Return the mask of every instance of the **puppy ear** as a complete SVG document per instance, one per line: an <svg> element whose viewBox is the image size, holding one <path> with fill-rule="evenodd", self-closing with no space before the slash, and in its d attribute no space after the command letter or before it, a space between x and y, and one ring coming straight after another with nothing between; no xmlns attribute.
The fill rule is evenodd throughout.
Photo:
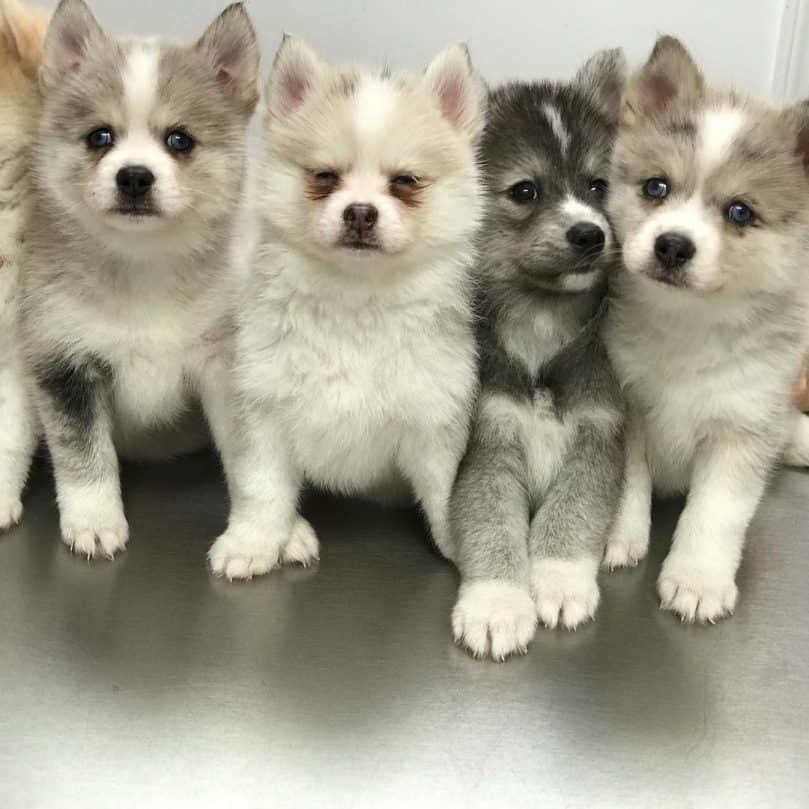
<svg viewBox="0 0 809 809"><path fill-rule="evenodd" d="M623 101L622 112L622 122L626 125L632 125L638 118L652 116L675 104L684 105L697 102L704 96L704 80L698 67L681 42L674 37L664 36L658 40L647 63L630 81Z"/></svg>
<svg viewBox="0 0 809 809"><path fill-rule="evenodd" d="M589 97L610 123L617 124L620 116L621 102L627 85L629 70L628 62L622 49L618 48L599 51L592 56L576 74L573 83L580 91Z"/></svg>
<svg viewBox="0 0 809 809"><path fill-rule="evenodd" d="M78 70L91 47L106 41L107 37L83 0L62 0L54 12L46 34L40 78L42 87L46 90L56 87L68 79Z"/></svg>
<svg viewBox="0 0 809 809"><path fill-rule="evenodd" d="M24 74L31 78L35 77L41 61L47 18L46 13L25 7L19 0L0 0L0 40L4 41L12 57L16 59Z"/></svg>
<svg viewBox="0 0 809 809"><path fill-rule="evenodd" d="M311 47L301 39L285 34L274 61L267 84L267 105L270 115L279 118L289 117L301 107L329 69L319 58Z"/></svg>
<svg viewBox="0 0 809 809"><path fill-rule="evenodd" d="M243 3L239 2L228 6L209 27L197 43L196 48L202 52L211 64L219 84L228 93L238 100L248 114L253 111L258 101L258 80L260 56L255 30Z"/></svg>
<svg viewBox="0 0 809 809"><path fill-rule="evenodd" d="M454 127L464 133L473 141L477 140L484 126L486 107L486 94L484 84L477 75L472 64L468 47L464 44L456 44L445 49L434 59L425 72L424 81L428 90L435 98L442 115Z"/></svg>

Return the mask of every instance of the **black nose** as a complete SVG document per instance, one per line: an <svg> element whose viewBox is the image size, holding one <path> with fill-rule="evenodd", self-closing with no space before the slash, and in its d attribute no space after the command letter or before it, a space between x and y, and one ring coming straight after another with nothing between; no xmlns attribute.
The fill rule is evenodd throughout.
<svg viewBox="0 0 809 809"><path fill-rule="evenodd" d="M155 183L155 176L147 167L141 166L126 166L117 173L116 180L119 191L124 195L132 199L137 199L147 194Z"/></svg>
<svg viewBox="0 0 809 809"><path fill-rule="evenodd" d="M655 254L663 268L671 270L678 268L692 259L696 252L696 247L691 239L676 233L664 233L657 238L655 244Z"/></svg>
<svg viewBox="0 0 809 809"><path fill-rule="evenodd" d="M605 235L603 230L598 226L592 223L583 222L575 225L568 230L566 236L568 241L574 250L578 252L599 252L604 248L605 242Z"/></svg>
<svg viewBox="0 0 809 809"><path fill-rule="evenodd" d="M366 236L372 232L379 216L378 210L375 206L368 204L351 204L344 209L343 218L348 230L353 232L358 236Z"/></svg>

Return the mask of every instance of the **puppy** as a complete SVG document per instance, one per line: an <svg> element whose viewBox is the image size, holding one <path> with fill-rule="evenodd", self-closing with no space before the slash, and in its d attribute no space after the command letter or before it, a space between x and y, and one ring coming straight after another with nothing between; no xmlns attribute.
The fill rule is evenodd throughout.
<svg viewBox="0 0 809 809"><path fill-rule="evenodd" d="M489 655L499 660L525 648L534 635L538 616L550 628L560 623L570 629L593 617L600 597L596 579L610 522L620 495L623 417L620 396L599 333L608 269L615 264L614 240L604 210L609 162L627 68L620 50L594 55L571 84L510 84L491 94L483 147L488 208L481 232L477 276L479 291L481 391L469 446L453 493L451 517L462 583L452 622L456 638L478 656Z"/></svg>
<svg viewBox="0 0 809 809"><path fill-rule="evenodd" d="M262 236L247 295L240 310L233 378L234 407L239 432L227 467L233 507L228 528L208 554L214 572L232 579L266 573L281 561L307 562L318 555L317 540L309 524L295 513L298 496L304 481L343 493L369 493L404 478L424 510L440 552L452 558L447 512L452 483L467 440L470 411L476 385L475 351L468 280L474 234L479 220L480 194L475 148L484 118L485 95L464 47L451 47L436 58L423 76L328 67L301 40L284 38L267 87L266 170L262 185Z"/></svg>
<svg viewBox="0 0 809 809"><path fill-rule="evenodd" d="M17 305L19 277L19 255L22 237L21 224L30 203L30 170L33 139L39 107L37 76L48 15L25 6L17 0L0 0L0 426L0 532L5 530L20 520L22 513L21 496L37 439L36 415L25 385L17 331Z"/></svg>
<svg viewBox="0 0 809 809"><path fill-rule="evenodd" d="M625 96L615 154L609 210L625 256L606 330L607 346L630 406L623 499L606 552L607 566L635 565L648 551L652 486L663 493L690 492L657 584L663 607L689 620L712 622L732 612L738 599L735 578L747 529L763 493L769 473L779 458L802 466L809 461L809 420L790 406L790 389L800 369L807 319L807 294L809 123L805 108L780 109L707 86L695 63L677 39L660 38L647 64L631 81Z"/></svg>
<svg viewBox="0 0 809 809"><path fill-rule="evenodd" d="M79 554L113 556L127 545L128 532L119 483L118 453L136 457L161 457L195 449L208 440L198 412L200 402L218 439L223 440L226 418L222 398L229 297L234 280L229 258L229 241L242 192L247 124L257 101L258 52L253 28L242 5L230 6L193 46L154 40L117 40L104 33L82 0L63 0L55 11L46 39L41 74L43 113L36 145L36 193L27 233L22 308L22 331L37 402L54 466L63 540Z"/></svg>

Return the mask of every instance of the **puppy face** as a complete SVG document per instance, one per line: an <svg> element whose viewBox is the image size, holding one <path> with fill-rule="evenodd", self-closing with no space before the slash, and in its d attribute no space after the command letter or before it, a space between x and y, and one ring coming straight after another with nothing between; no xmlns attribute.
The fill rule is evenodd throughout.
<svg viewBox="0 0 809 809"><path fill-rule="evenodd" d="M511 84L492 93L489 106L489 120L482 140L487 194L487 216L481 232L480 249L489 272L508 277L523 286L554 292L581 292L599 283L614 254L612 233L604 211L610 155L626 73L625 59L620 51L608 51L595 55L571 84Z"/></svg>
<svg viewBox="0 0 809 809"><path fill-rule="evenodd" d="M806 248L807 208L806 164L809 151L809 118L800 109L778 110L732 94L708 90L698 69L680 43L667 37L659 41L649 61L628 87L616 149L610 210L624 253L626 271L666 288L703 294L775 291L793 284Z"/></svg>
<svg viewBox="0 0 809 809"><path fill-rule="evenodd" d="M393 263L463 244L475 227L478 214L478 188L475 144L483 119L482 90L463 47L450 48L436 60L423 77L334 68L324 65L304 43L287 37L281 47L269 81L267 122L268 170L264 192L269 219L284 241L335 266L357 268L369 259Z"/></svg>
<svg viewBox="0 0 809 809"><path fill-rule="evenodd" d="M55 13L46 40L42 78L45 106L38 146L38 175L47 200L97 233L160 231L185 223L197 225L215 220L238 203L240 193L246 122L256 102L258 58L253 29L241 5L229 8L194 46L183 46L151 40L121 42L111 39L100 29L82 0L64 0Z"/></svg>

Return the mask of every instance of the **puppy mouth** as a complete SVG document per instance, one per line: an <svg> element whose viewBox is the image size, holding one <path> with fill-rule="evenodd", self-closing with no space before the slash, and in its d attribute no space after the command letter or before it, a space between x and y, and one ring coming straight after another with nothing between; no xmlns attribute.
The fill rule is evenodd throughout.
<svg viewBox="0 0 809 809"><path fill-rule="evenodd" d="M380 252L382 248L379 242L355 238L344 237L337 244L338 247L360 253L367 253Z"/></svg>
<svg viewBox="0 0 809 809"><path fill-rule="evenodd" d="M119 205L110 209L109 213L118 216L126 217L130 219L147 219L162 217L162 211L151 205L142 206L138 205Z"/></svg>

